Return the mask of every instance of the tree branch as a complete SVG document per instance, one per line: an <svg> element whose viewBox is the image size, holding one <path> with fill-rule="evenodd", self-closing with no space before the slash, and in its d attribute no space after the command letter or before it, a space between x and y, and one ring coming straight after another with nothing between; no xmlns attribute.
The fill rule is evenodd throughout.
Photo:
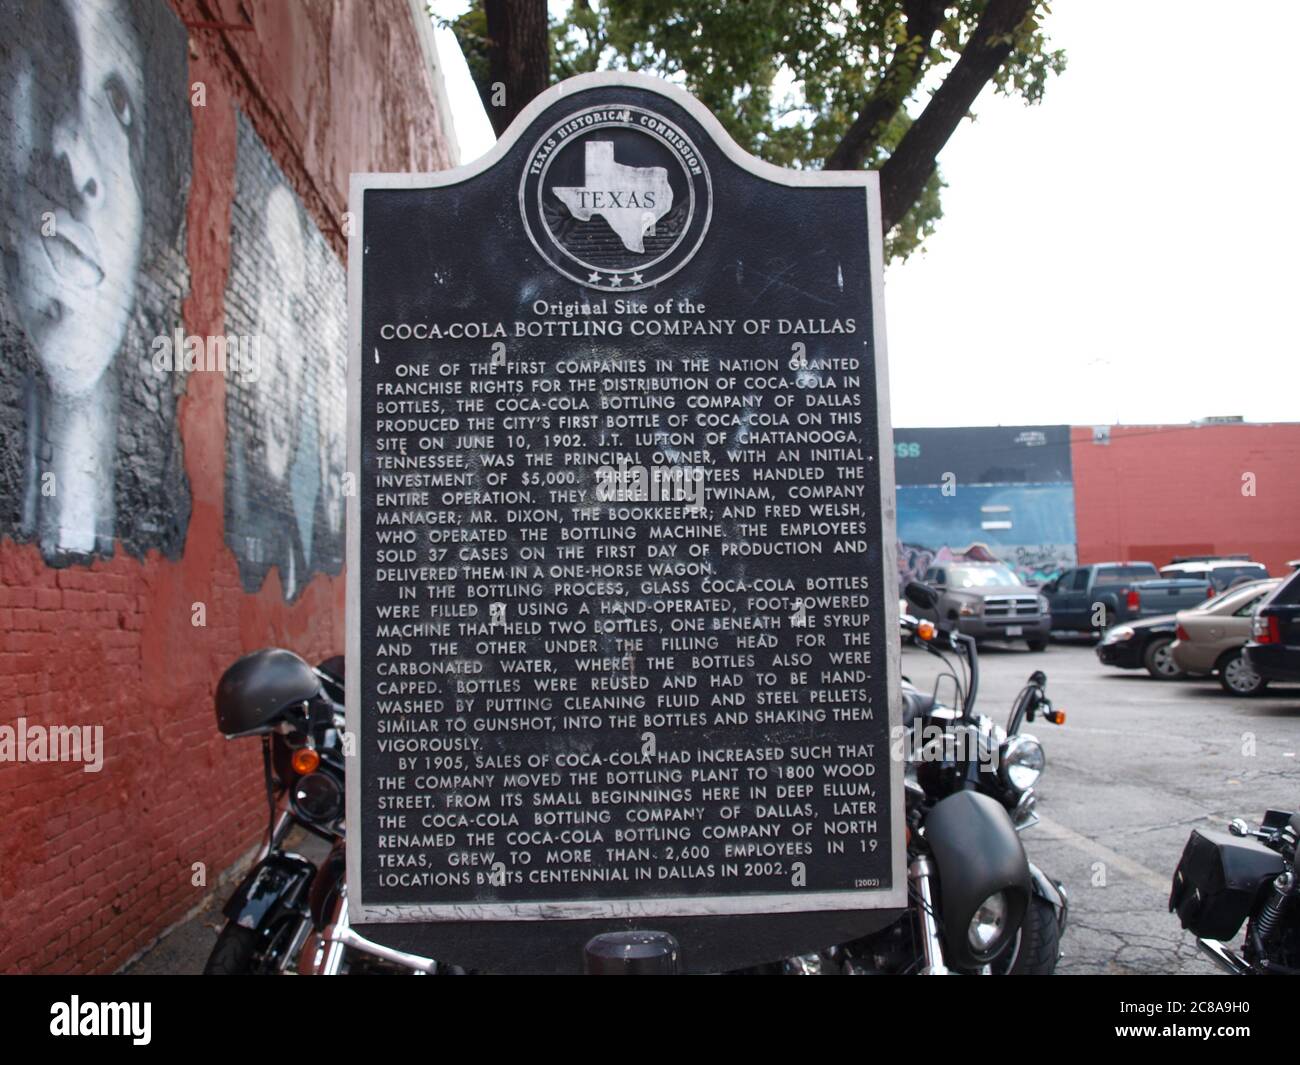
<svg viewBox="0 0 1300 1065"><path fill-rule="evenodd" d="M970 109L979 94L1013 51L1013 34L1037 4L1035 0L989 0L964 50L921 114L910 127L880 171L882 192L884 229L888 231L900 220L918 199L935 168L937 155Z"/></svg>
<svg viewBox="0 0 1300 1065"><path fill-rule="evenodd" d="M932 39L943 17L946 0L905 0L903 7L906 23L906 40L895 50L884 77L824 164L826 170L861 169L890 122L914 89L924 69Z"/></svg>

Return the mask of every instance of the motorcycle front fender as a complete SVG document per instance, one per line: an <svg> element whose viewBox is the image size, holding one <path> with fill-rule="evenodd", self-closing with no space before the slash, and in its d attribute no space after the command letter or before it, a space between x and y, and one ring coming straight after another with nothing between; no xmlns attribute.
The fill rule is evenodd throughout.
<svg viewBox="0 0 1300 1065"><path fill-rule="evenodd" d="M230 921L241 927L263 932L270 928L282 914L300 906L307 893L316 870L313 864L300 856L288 853L272 853L253 867L225 905L222 912Z"/></svg>
<svg viewBox="0 0 1300 1065"><path fill-rule="evenodd" d="M989 951L981 952L972 948L965 932L981 903L999 891L1005 895L1009 927L1015 930L1024 919L1030 899L1032 877L1020 838L1002 804L986 795L970 790L953 793L935 805L926 818L925 837L937 868L946 960L962 969L979 968L995 959L1015 938L1009 935Z"/></svg>
<svg viewBox="0 0 1300 1065"><path fill-rule="evenodd" d="M308 898L313 927L322 931L334 918L340 893L343 889L346 872L346 852L344 842L340 840L334 846L322 865L311 886Z"/></svg>

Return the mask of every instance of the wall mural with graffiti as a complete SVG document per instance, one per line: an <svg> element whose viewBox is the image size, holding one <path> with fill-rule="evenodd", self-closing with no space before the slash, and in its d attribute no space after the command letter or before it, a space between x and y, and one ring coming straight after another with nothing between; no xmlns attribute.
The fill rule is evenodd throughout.
<svg viewBox="0 0 1300 1065"><path fill-rule="evenodd" d="M177 328L188 284L183 227L189 186L191 131L185 28L162 0L0 0L0 245L0 534L37 543L46 562L55 565L83 564L114 552L116 540L137 557L154 548L173 558L182 551L190 513L190 496L175 415L184 374L154 368L153 342Z"/></svg>
<svg viewBox="0 0 1300 1065"><path fill-rule="evenodd" d="M284 598L294 600L315 573L339 574L344 557L343 482L346 451L346 284L345 271L243 114L239 115L236 192L232 209L231 267L226 293L226 332L252 353L246 371L229 377L227 397L226 541L238 559L242 584L249 593L259 591L271 569L277 568Z"/></svg>
<svg viewBox="0 0 1300 1065"><path fill-rule="evenodd" d="M898 516L898 567L900 584L923 575L928 567L980 546L1015 569L1024 581L1037 585L1077 562L1077 541L1068 426L1026 427L895 429L895 451Z"/></svg>

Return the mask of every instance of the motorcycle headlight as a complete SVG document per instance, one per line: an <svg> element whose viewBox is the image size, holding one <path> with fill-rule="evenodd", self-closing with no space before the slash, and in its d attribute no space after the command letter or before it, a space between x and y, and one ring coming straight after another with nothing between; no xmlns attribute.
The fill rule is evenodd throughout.
<svg viewBox="0 0 1300 1065"><path fill-rule="evenodd" d="M1006 934L1008 919L1008 908L1006 896L1001 890L987 897L972 916L968 929L968 942L972 950L979 955L986 955L1002 938Z"/></svg>
<svg viewBox="0 0 1300 1065"><path fill-rule="evenodd" d="M1008 741L1003 750L999 772L1005 784L1016 792L1023 792L1034 786L1039 779L1046 763L1045 754L1041 745L1033 736L1023 734L1014 737Z"/></svg>
<svg viewBox="0 0 1300 1065"><path fill-rule="evenodd" d="M1129 626L1122 625L1113 627L1105 632L1101 643L1108 645L1129 640L1133 638L1135 634L1135 630Z"/></svg>
<svg viewBox="0 0 1300 1065"><path fill-rule="evenodd" d="M316 823L328 823L337 818L342 811L343 794L337 781L327 773L318 771L303 776L294 785L291 799L296 812L306 820Z"/></svg>

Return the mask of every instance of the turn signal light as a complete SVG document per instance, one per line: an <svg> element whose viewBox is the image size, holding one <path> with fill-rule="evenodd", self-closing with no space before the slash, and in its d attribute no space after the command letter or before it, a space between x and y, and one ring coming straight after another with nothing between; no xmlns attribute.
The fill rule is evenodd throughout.
<svg viewBox="0 0 1300 1065"><path fill-rule="evenodd" d="M294 752L291 759L292 768L298 775L306 775L315 771L320 763L320 756L316 750L308 747L303 747Z"/></svg>
<svg viewBox="0 0 1300 1065"><path fill-rule="evenodd" d="M1063 710L1053 710L1044 715L1051 723L1058 725L1063 725L1066 720L1066 712Z"/></svg>
<svg viewBox="0 0 1300 1065"><path fill-rule="evenodd" d="M935 626L930 621L922 621L917 625L916 632L916 636L923 641L929 641L935 638L936 632Z"/></svg>

